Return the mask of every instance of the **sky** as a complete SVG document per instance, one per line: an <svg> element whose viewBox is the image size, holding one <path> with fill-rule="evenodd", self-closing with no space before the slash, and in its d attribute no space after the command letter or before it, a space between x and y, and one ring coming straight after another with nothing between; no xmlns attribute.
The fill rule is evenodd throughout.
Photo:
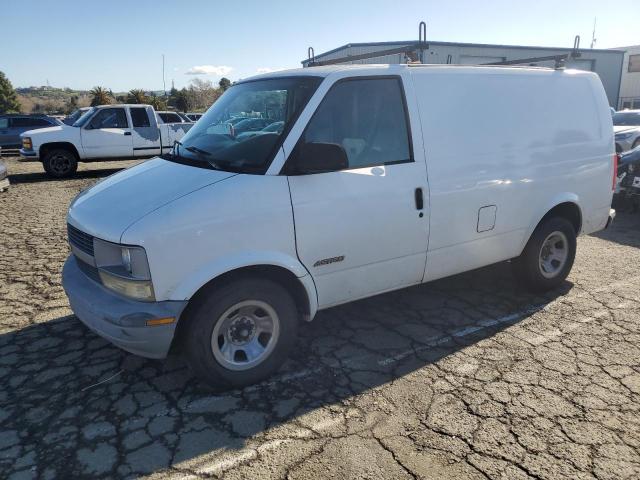
<svg viewBox="0 0 640 480"><path fill-rule="evenodd" d="M194 77L217 82L223 76L235 80L271 70L300 67L310 45L317 54L348 43L375 41L417 40L419 21L427 23L427 40L459 42L571 47L576 34L581 36L581 47L589 47L596 17L596 48L609 48L640 44L640 0L410 0L337 1L333 0L270 0L266 1L160 0L0 0L0 67L16 87L48 85L78 89L89 89L98 85L117 91L127 91L131 89L163 90L162 57L164 53L166 88L187 86Z"/></svg>

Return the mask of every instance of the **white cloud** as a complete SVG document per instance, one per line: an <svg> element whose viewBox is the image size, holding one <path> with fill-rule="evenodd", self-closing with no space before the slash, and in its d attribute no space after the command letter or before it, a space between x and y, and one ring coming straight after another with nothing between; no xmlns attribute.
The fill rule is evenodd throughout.
<svg viewBox="0 0 640 480"><path fill-rule="evenodd" d="M207 75L224 76L229 74L233 69L233 67L225 66L203 65L195 66L188 69L184 74L191 75Z"/></svg>
<svg viewBox="0 0 640 480"><path fill-rule="evenodd" d="M260 67L256 69L256 71L258 74L262 74L274 72L278 71L285 70L285 68L277 67L279 68L264 67Z"/></svg>

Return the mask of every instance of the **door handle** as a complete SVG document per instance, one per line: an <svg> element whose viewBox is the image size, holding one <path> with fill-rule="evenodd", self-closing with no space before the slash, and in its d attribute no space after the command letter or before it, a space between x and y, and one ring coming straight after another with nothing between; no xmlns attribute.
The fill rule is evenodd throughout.
<svg viewBox="0 0 640 480"><path fill-rule="evenodd" d="M424 207L423 190L419 187L415 189L415 201L416 209L421 211Z"/></svg>
<svg viewBox="0 0 640 480"><path fill-rule="evenodd" d="M125 134L123 135L127 136L131 136L133 134L129 131L127 131L123 133Z"/></svg>

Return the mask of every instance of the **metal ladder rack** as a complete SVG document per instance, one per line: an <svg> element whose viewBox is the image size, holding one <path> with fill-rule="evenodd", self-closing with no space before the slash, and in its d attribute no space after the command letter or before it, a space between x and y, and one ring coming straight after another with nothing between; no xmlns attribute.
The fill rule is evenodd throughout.
<svg viewBox="0 0 640 480"><path fill-rule="evenodd" d="M315 56L313 47L308 47L308 67L317 66L322 66L338 64L371 58L379 57L396 54L404 54L412 61L422 61L424 52L429 46L426 42L426 23L423 21L419 23L419 40L400 47L389 49L381 50L355 55L349 55L333 59L323 60L315 60Z"/></svg>
<svg viewBox="0 0 640 480"><path fill-rule="evenodd" d="M313 47L308 47L308 58L306 67L333 65L397 54L404 54L409 63L424 63L424 52L430 47L426 40L426 23L422 20L419 24L419 38L417 42L412 42L402 46L388 49L380 50L354 55L348 55L336 58L324 60L316 60ZM582 55L579 50L580 44L580 36L576 35L574 39L574 45L572 50L568 53L545 56L524 58L483 64L477 65L491 66L528 65L540 62L553 61L555 69L560 69L565 67L567 61L571 58L578 58ZM450 53L447 57L446 64L452 64L452 56Z"/></svg>

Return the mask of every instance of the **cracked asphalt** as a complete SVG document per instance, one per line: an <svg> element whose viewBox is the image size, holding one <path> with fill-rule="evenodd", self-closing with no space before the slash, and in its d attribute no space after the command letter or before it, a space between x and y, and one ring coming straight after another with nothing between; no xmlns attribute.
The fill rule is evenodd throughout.
<svg viewBox="0 0 640 480"><path fill-rule="evenodd" d="M323 311L312 324L302 326L300 342L282 371L269 381L245 389L214 395L195 380L179 356L156 362L124 353L89 331L73 316L60 284L60 270L67 255L65 215L70 200L81 190L132 161L81 165L78 179L55 181L45 177L39 164L22 164L13 159L7 161L12 187L0 197L0 478L148 478L435 479L640 479L640 215L620 214L610 230L579 239L576 264L562 289L543 296L528 295L515 286L506 263Z"/></svg>

